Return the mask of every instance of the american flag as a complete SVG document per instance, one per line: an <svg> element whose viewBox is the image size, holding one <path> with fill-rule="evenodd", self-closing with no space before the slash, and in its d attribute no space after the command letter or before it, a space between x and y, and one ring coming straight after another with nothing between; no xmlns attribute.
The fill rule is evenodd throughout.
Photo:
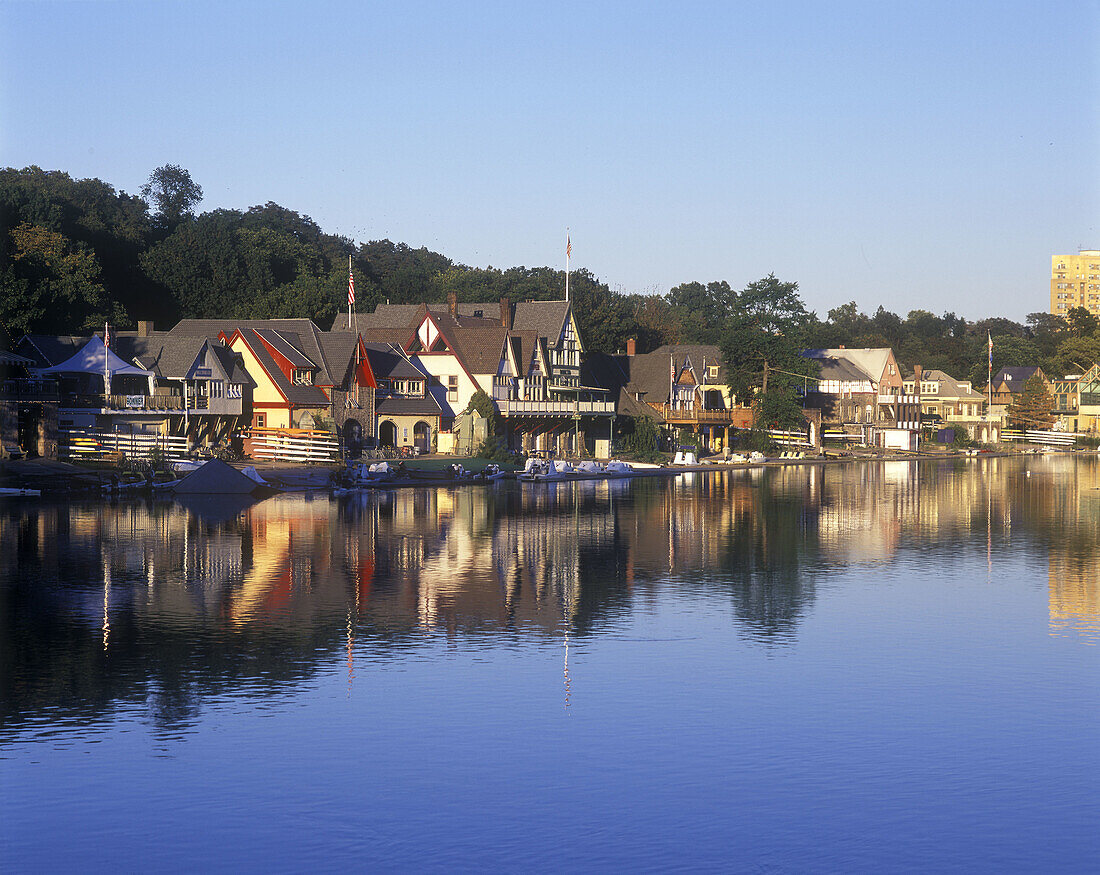
<svg viewBox="0 0 1100 875"><path fill-rule="evenodd" d="M348 306L355 304L355 299L354 278L353 273L349 271Z"/></svg>
<svg viewBox="0 0 1100 875"><path fill-rule="evenodd" d="M992 361L992 356L993 346L991 338L991 334L987 331L988 347L988 358L989 366L991 369Z"/></svg>
<svg viewBox="0 0 1100 875"><path fill-rule="evenodd" d="M571 244L569 236L567 234L567 243L566 252L567 258L571 257Z"/></svg>
<svg viewBox="0 0 1100 875"><path fill-rule="evenodd" d="M104 342L105 347L109 349L110 348L111 340L109 328L109 323L105 323Z"/></svg>

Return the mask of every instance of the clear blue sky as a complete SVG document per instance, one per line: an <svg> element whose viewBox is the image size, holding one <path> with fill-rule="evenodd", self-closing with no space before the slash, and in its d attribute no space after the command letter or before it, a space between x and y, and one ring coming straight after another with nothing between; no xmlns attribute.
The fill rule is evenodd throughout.
<svg viewBox="0 0 1100 875"><path fill-rule="evenodd" d="M384 238L430 248L468 265L564 265L564 228L571 227L574 267L585 267L617 290L664 292L681 281L725 279L737 288L769 273L798 282L808 306L820 313L853 299L864 309L954 311L971 319L996 314L1016 319L1048 307L1050 255L1100 246L1100 8L1097 2L450 3L0 2L0 164L58 169L136 193L153 168L168 162L185 166L206 193L199 210L246 207L271 200L310 216L325 230L361 241Z"/></svg>

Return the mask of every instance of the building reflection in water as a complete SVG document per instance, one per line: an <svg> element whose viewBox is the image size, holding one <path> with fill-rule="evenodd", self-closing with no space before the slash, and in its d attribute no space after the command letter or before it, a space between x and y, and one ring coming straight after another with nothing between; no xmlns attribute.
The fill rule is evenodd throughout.
<svg viewBox="0 0 1100 875"><path fill-rule="evenodd" d="M757 469L671 478L375 491L338 499L287 494L250 506L138 500L113 504L9 505L0 512L0 701L19 710L33 702L104 704L121 699L145 699L168 720L186 716L204 689L230 684L274 688L305 679L339 651L344 656L351 695L358 656L384 660L398 648L477 634L519 636L563 647L564 701L571 695L568 646L654 604L663 586L726 600L739 630L750 641L782 646L796 641L799 624L817 598L817 579L835 569L889 563L907 544L934 551L938 562L960 561L977 549L995 580L999 555L1020 538L1049 555L1049 624L1053 633L1097 638L1100 616L1096 545L1100 520L1100 481L1095 460L1036 456L1028 461L990 459Z"/></svg>

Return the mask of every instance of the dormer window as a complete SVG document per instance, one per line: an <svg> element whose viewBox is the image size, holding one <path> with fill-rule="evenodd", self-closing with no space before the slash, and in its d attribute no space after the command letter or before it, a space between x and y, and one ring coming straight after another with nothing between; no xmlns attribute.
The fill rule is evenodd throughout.
<svg viewBox="0 0 1100 875"><path fill-rule="evenodd" d="M708 379L717 379L719 370L718 365L714 364L710 364L707 368L707 373Z"/></svg>
<svg viewBox="0 0 1100 875"><path fill-rule="evenodd" d="M300 368L296 368L293 372L292 380L295 385L312 385L313 381L312 372L308 369Z"/></svg>

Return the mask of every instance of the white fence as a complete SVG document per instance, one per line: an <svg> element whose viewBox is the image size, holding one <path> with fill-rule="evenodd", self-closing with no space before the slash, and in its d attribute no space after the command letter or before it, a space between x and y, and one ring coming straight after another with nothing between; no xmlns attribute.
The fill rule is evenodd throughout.
<svg viewBox="0 0 1100 875"><path fill-rule="evenodd" d="M1001 431L1001 438L1006 441L1025 442L1054 446L1073 446L1078 437L1084 437L1083 433L1031 430L1025 431L1009 430Z"/></svg>
<svg viewBox="0 0 1100 875"><path fill-rule="evenodd" d="M122 457L133 459L147 459L158 454L170 461L178 461L187 457L188 443L186 438L144 433L127 434L86 429L59 429L59 457L68 461L100 461Z"/></svg>
<svg viewBox="0 0 1100 875"><path fill-rule="evenodd" d="M328 462L337 461L339 454L339 443L335 435L327 432L301 429L270 429L252 428L250 437L245 441L246 452L254 459L272 461L299 462Z"/></svg>

